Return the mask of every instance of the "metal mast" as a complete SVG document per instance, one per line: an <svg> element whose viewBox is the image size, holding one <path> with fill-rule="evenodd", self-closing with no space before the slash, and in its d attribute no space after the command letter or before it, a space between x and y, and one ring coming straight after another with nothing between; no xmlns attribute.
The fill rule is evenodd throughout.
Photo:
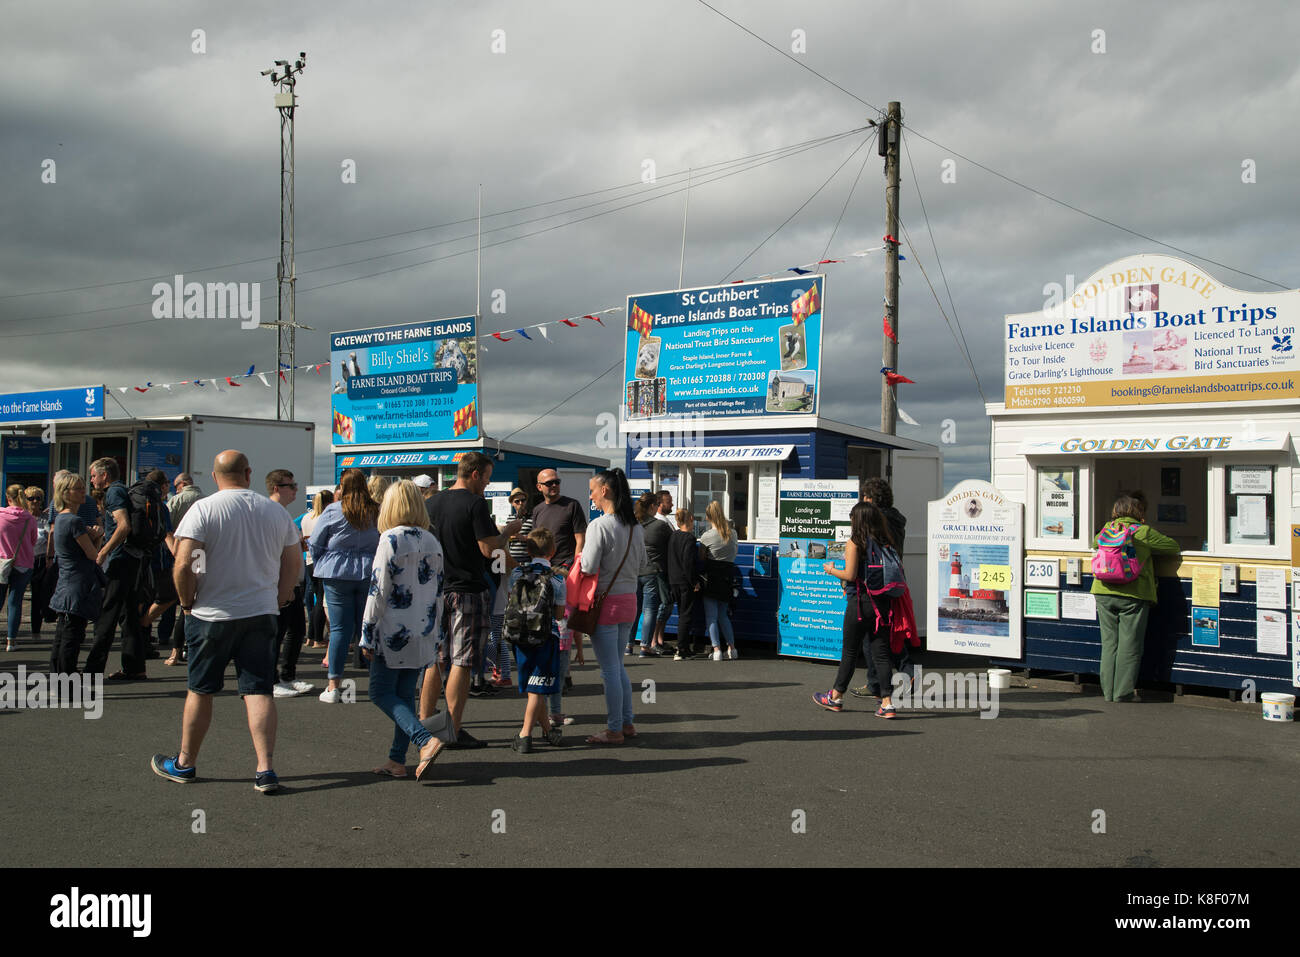
<svg viewBox="0 0 1300 957"><path fill-rule="evenodd" d="M305 69L306 52L300 52L296 61L276 60L272 69L262 71L277 88L274 104L280 115L280 163L281 203L279 260L277 268L278 306L276 327L278 336L277 363L277 420L290 420L294 418L295 404L296 328L311 328L297 325L295 318L294 214L294 117L296 106L295 88L297 76Z"/></svg>

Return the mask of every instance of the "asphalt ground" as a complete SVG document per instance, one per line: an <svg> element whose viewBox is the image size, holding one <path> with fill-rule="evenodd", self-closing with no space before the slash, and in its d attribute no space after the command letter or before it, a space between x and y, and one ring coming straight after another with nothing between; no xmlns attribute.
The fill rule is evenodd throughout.
<svg viewBox="0 0 1300 957"><path fill-rule="evenodd" d="M254 759L241 701L231 689L219 696L193 784L175 784L151 773L150 755L178 750L185 672L151 660L148 682L106 683L102 717L91 721L75 710L0 710L0 766L5 790L0 839L7 867L332 866L529 866L1204 867L1295 866L1299 861L1300 808L1292 796L1300 761L1296 725L1264 722L1258 706L1208 698L1150 695L1140 704L1105 703L1096 687L1035 680L1000 694L998 717L984 720L973 707L905 710L892 722L874 716L874 701L848 697L843 713L822 711L809 698L833 681L833 664L763 657L754 649L738 662L625 658L634 688L655 699L637 704L639 739L617 748L586 746L583 739L603 727L604 698L590 651L564 707L575 719L562 749L538 742L530 756L509 749L525 707L516 689L467 703L466 726L490 747L443 754L428 785L409 780L389 780L370 773L386 756L393 726L366 697L367 678L355 670L356 704L325 705L313 694L278 701L279 731L275 765L286 791L270 797L252 789ZM0 671L46 669L49 633L0 658ZM305 652L298 676L324 685L318 652Z"/></svg>

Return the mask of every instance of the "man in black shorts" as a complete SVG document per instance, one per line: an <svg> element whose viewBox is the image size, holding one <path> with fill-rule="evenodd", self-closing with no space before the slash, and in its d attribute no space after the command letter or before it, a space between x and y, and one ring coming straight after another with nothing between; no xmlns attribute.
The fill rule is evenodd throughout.
<svg viewBox="0 0 1300 957"><path fill-rule="evenodd" d="M302 572L301 534L283 507L250 490L251 471L245 454L229 449L216 457L213 474L219 491L194 503L175 532L177 547L174 579L185 618L190 655L180 750L175 756L155 754L150 765L156 774L182 784L195 781L197 757L212 718L213 696L222 690L226 666L234 660L257 758L255 789L266 794L281 790L272 762L278 722L274 701L276 627L279 609L289 601Z"/></svg>
<svg viewBox="0 0 1300 957"><path fill-rule="evenodd" d="M446 699L456 736L451 748L471 748L485 745L461 727L473 669L477 670L490 628L488 572L490 562L505 571L508 538L517 532L522 522L514 520L498 532L483 494L492 474L493 461L482 453L468 452L459 460L456 484L427 501L432 531L444 550L444 600L439 664L446 677ZM427 668L421 695L420 714L426 718L432 716L441 682L436 668Z"/></svg>

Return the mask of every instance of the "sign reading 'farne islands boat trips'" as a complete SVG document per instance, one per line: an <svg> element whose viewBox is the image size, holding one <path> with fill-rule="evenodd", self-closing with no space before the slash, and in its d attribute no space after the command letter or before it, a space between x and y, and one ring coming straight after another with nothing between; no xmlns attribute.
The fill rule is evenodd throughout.
<svg viewBox="0 0 1300 957"><path fill-rule="evenodd" d="M636 295L628 297L622 426L625 431L644 430L648 422L682 418L769 421L793 414L817 414L819 402L819 378L825 277L817 273L796 277Z"/></svg>
<svg viewBox="0 0 1300 957"><path fill-rule="evenodd" d="M928 557L930 570L927 600L927 648L932 651L985 655L1003 659L1021 659L1023 577L1023 505L1008 500L988 482L972 480L960 483L945 497L928 504Z"/></svg>
<svg viewBox="0 0 1300 957"><path fill-rule="evenodd" d="M1300 290L1265 293L1244 292L1225 286L1188 262L1162 255L1138 255L1107 266L1040 312L1005 317L1005 405L1007 410L1057 409L1064 410L1140 405L1300 399Z"/></svg>

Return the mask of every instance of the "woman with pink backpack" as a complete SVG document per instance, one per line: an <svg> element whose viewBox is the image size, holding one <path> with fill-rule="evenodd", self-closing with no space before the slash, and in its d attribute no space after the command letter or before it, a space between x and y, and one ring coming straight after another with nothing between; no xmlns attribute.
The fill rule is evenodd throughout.
<svg viewBox="0 0 1300 957"><path fill-rule="evenodd" d="M1092 561L1093 580L1091 591L1095 596L1101 636L1100 678L1104 699L1110 701L1136 700L1136 686L1150 610L1157 600L1152 555L1176 555L1181 551L1178 543L1145 524L1145 502L1135 494L1120 494L1114 503L1111 518L1094 539L1096 549Z"/></svg>

